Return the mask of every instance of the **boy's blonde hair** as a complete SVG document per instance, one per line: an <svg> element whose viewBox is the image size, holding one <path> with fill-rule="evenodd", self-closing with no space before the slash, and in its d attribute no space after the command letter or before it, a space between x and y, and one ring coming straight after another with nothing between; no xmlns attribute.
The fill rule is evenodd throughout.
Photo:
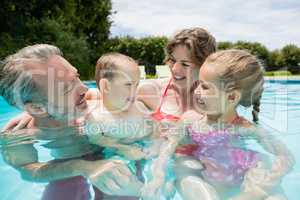
<svg viewBox="0 0 300 200"><path fill-rule="evenodd" d="M114 73L123 63L120 62L126 60L124 61L131 62L137 64L137 62L132 58L123 54L112 52L113 53L108 53L101 56L98 60L96 66L95 77L96 83L99 89L99 81L104 78L109 80L113 80L114 76L115 78L115 73Z"/></svg>
<svg viewBox="0 0 300 200"><path fill-rule="evenodd" d="M190 55L193 62L199 66L201 66L205 60L210 54L215 52L217 47L215 38L207 31L202 28L196 27L194 28L184 29L174 35L168 42L166 48L166 55L165 62L169 61L170 57L173 52L175 47L182 45L186 46L189 50Z"/></svg>
<svg viewBox="0 0 300 200"><path fill-rule="evenodd" d="M232 49L228 50L219 51L209 56L206 60L204 64L221 70L217 71L221 73L217 74L224 85L226 90L229 91L235 89L239 89L241 92L241 98L239 104L245 107L253 106L253 121L257 123L261 96L262 96L264 79L263 74L264 70L261 64L256 57L252 55L248 52L244 50Z"/></svg>

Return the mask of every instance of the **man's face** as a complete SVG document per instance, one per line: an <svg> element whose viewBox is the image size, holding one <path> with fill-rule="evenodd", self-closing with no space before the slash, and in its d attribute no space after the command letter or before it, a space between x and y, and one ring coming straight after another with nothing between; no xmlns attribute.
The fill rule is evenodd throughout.
<svg viewBox="0 0 300 200"><path fill-rule="evenodd" d="M32 72L33 76L33 80L37 85L41 92L41 95L43 95L47 101L46 105L44 105L46 112L57 120L71 121L83 115L87 109L87 104L84 98L87 88L79 79L79 75L76 69L66 60L62 57L56 55L49 58L46 63L33 63L29 65L28 69Z"/></svg>

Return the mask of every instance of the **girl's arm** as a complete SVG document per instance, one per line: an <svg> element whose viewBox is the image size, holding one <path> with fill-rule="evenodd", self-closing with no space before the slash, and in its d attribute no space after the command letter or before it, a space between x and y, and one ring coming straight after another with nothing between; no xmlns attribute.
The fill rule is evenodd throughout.
<svg viewBox="0 0 300 200"><path fill-rule="evenodd" d="M275 136L270 134L265 130L261 128L256 128L254 131L255 135L256 134L258 142L259 142L266 151L274 155L275 157L271 167L271 172L275 179L276 176L279 180L280 179L284 176L291 171L295 163L295 159L290 151L283 142L276 138L275 137Z"/></svg>
<svg viewBox="0 0 300 200"><path fill-rule="evenodd" d="M164 137L160 138L163 140L160 146L160 150L158 156L155 158L151 167L151 173L153 178L147 183L145 185L142 190L142 196L147 199L149 195L154 199L159 198L160 194L159 190L165 182L165 176L168 164L170 159L175 152L176 148L179 144L186 136L186 128L185 126L193 121L198 119L199 115L193 111L188 111L182 115L181 120L174 126L167 130L163 133L161 133Z"/></svg>
<svg viewBox="0 0 300 200"><path fill-rule="evenodd" d="M142 195L143 199L157 199L159 198L161 193L160 189L163 188L165 182L165 178L167 167L168 164L170 159L175 152L177 146L182 138L183 137L179 137L183 134L176 134L176 136L175 137L174 131L168 131L169 134L173 135L167 138L160 138L163 140L160 147L160 151L158 156L153 160L153 163L151 167L151 172L152 178L148 183L147 181L142 189Z"/></svg>
<svg viewBox="0 0 300 200"><path fill-rule="evenodd" d="M293 167L295 163L294 157L284 144L273 136L269 134L264 130L260 128L251 128L251 133L256 135L258 141L264 149L275 156L270 168L267 167L263 162L259 162L256 167L249 170L248 171L245 176L244 181L242 185L242 190L246 193L257 196L262 198L266 197L276 189L276 187L280 185L281 180Z"/></svg>

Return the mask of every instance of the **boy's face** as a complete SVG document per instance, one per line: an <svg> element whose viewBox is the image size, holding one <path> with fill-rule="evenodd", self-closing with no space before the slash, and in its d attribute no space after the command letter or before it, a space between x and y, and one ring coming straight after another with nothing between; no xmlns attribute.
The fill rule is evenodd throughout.
<svg viewBox="0 0 300 200"><path fill-rule="evenodd" d="M119 66L116 74L113 79L109 82L109 89L107 93L107 101L108 99L110 106L115 109L113 110L120 111L125 111L129 109L130 107L134 102L136 98L136 90L139 83L140 77L140 71L138 66L136 63L130 62L126 61L128 62L121 62L124 63L120 66Z"/></svg>

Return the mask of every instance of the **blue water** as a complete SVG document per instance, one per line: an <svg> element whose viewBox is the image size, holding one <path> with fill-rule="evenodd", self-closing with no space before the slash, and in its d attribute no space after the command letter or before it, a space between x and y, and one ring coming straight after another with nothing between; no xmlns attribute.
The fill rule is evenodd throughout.
<svg viewBox="0 0 300 200"><path fill-rule="evenodd" d="M275 80L266 82L262 103L260 117L260 122L264 128L271 131L287 145L294 155L296 159L296 165L293 171L284 178L282 185L289 200L299 200L300 178L300 163L299 165L300 157L300 125L299 127L300 119L300 81L273 81ZM23 181L20 177L17 171L4 163L0 154L0 200L35 200L40 199L45 184L39 184ZM10 106L0 97L0 128L12 117L21 112L20 111ZM241 108L240 113L250 119L250 110L248 110ZM91 83L86 83L90 87L95 87L95 84Z"/></svg>

